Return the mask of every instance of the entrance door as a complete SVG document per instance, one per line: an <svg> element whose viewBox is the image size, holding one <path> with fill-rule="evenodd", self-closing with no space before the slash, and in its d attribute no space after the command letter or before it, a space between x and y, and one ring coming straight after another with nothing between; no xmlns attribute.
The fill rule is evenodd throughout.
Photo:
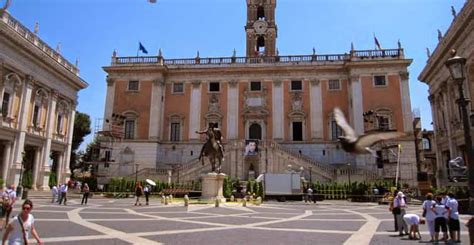
<svg viewBox="0 0 474 245"><path fill-rule="evenodd" d="M261 140L262 138L262 129L260 125L256 123L253 123L249 128L249 139L254 139Z"/></svg>
<svg viewBox="0 0 474 245"><path fill-rule="evenodd" d="M293 141L302 141L303 139L303 133L302 122L294 122L292 123L293 137Z"/></svg>

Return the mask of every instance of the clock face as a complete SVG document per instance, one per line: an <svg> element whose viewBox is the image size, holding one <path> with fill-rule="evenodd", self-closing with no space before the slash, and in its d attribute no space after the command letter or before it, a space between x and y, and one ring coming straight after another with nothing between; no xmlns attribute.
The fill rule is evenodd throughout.
<svg viewBox="0 0 474 245"><path fill-rule="evenodd" d="M253 27L254 25L254 29L257 34L262 34L266 32L267 28L268 25L266 21L261 20L257 20L256 22L255 20Z"/></svg>

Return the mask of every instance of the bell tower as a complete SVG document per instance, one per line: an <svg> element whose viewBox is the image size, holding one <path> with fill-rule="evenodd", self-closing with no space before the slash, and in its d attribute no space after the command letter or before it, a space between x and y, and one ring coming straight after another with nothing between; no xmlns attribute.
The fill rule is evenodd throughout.
<svg viewBox="0 0 474 245"><path fill-rule="evenodd" d="M247 0L247 22L245 27L246 33L246 53L247 57L268 56L276 56L276 49L277 27L275 23L275 18L276 0Z"/></svg>

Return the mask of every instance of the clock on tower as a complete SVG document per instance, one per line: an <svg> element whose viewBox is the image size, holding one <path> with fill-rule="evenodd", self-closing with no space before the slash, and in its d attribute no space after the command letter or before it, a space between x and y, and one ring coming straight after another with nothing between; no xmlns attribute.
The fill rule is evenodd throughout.
<svg viewBox="0 0 474 245"><path fill-rule="evenodd" d="M276 56L276 46L277 28L275 24L275 16L276 0L247 0L247 25L245 26L247 39L247 57L268 56Z"/></svg>

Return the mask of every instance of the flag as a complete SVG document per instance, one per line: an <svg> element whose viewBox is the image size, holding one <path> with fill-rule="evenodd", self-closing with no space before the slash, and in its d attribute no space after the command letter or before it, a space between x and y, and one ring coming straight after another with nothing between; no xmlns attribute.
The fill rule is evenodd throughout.
<svg viewBox="0 0 474 245"><path fill-rule="evenodd" d="M147 50L145 48L141 43L140 41L139 44L139 51L143 52L144 54L148 54Z"/></svg>
<svg viewBox="0 0 474 245"><path fill-rule="evenodd" d="M380 44L378 40L374 34L374 41L376 46L380 51L382 49Z"/></svg>

